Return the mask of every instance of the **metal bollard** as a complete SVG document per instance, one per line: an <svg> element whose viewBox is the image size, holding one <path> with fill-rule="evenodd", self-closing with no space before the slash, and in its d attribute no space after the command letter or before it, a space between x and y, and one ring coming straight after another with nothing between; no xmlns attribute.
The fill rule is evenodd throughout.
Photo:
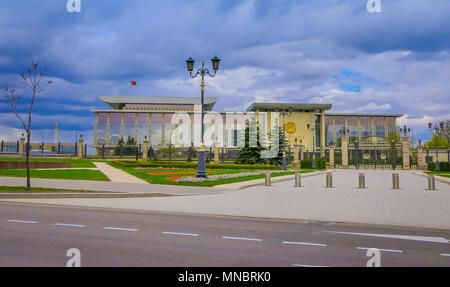
<svg viewBox="0 0 450 287"><path fill-rule="evenodd" d="M296 172L295 175L295 187L301 187L301 174L300 172Z"/></svg>
<svg viewBox="0 0 450 287"><path fill-rule="evenodd" d="M428 174L428 190L436 190L435 185L435 179L434 175L430 174L429 176Z"/></svg>
<svg viewBox="0 0 450 287"><path fill-rule="evenodd" d="M399 184L399 174L397 173L393 173L395 174L392 174L393 185L393 189L400 189Z"/></svg>
<svg viewBox="0 0 450 287"><path fill-rule="evenodd" d="M363 173L359 173L359 187L360 189L364 189L366 188L365 183L365 174Z"/></svg>
<svg viewBox="0 0 450 287"><path fill-rule="evenodd" d="M328 172L326 176L326 186L327 188L331 188L333 187L332 182L332 173L330 172Z"/></svg>
<svg viewBox="0 0 450 287"><path fill-rule="evenodd" d="M271 186L271 172L266 172L265 181L265 186Z"/></svg>

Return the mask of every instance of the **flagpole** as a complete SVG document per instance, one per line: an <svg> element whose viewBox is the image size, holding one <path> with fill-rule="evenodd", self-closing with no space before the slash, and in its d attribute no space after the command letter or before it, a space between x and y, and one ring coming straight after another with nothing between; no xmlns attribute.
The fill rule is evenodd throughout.
<svg viewBox="0 0 450 287"><path fill-rule="evenodd" d="M135 81L131 81L130 86L130 96L134 96L133 92L134 92L133 86L136 86L137 84L137 82Z"/></svg>

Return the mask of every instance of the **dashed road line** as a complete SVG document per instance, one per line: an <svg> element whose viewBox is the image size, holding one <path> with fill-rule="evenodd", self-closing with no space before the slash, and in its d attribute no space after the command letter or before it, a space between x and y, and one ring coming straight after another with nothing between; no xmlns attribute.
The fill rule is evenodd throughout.
<svg viewBox="0 0 450 287"><path fill-rule="evenodd" d="M31 224L35 224L38 223L34 221L30 221L16 220L6 220L9 222L14 223L18 223Z"/></svg>
<svg viewBox="0 0 450 287"><path fill-rule="evenodd" d="M226 236L222 236L222 239L237 240L249 241L260 242L262 241L262 239L250 238L236 237Z"/></svg>
<svg viewBox="0 0 450 287"><path fill-rule="evenodd" d="M308 246L327 247L326 244L306 242L282 241L283 244L290 245L301 245ZM262 239L254 238L239 237L227 236L222 236L221 239L234 240L249 241L258 242L262 242ZM162 232L163 234L170 235L197 237L199 236L199 234L193 233L169 232ZM386 249L375 248L361 247L357 247L358 250L378 249L380 251L385 252L398 253L402 253L402 250ZM140 230L136 229L126 228L112 227L103 227L103 229L108 230L121 231L136 232ZM76 224L55 223L53 226L70 227L83 228L87 225ZM32 224L36 224L36 221L31 221L10 219L6 222L15 223ZM291 264L291 266L300 267L329 267L327 266L322 266L302 264ZM440 254L440 256L446 257L450 257L450 254Z"/></svg>
<svg viewBox="0 0 450 287"><path fill-rule="evenodd" d="M188 233L172 232L162 232L163 234L170 235L186 236L195 237L196 237L200 236L198 234Z"/></svg>
<svg viewBox="0 0 450 287"><path fill-rule="evenodd" d="M137 229L122 228L112 227L105 227L103 228L107 230L122 231L136 232L139 230Z"/></svg>
<svg viewBox="0 0 450 287"><path fill-rule="evenodd" d="M56 223L54 224L53 225L53 226L57 226L70 227L74 227L81 228L85 227L85 225L69 224L60 223Z"/></svg>
<svg viewBox="0 0 450 287"><path fill-rule="evenodd" d="M356 248L360 250L376 249L380 251L387 252L397 253L401 253L404 251L400 250L385 249L375 248L359 247Z"/></svg>
<svg viewBox="0 0 450 287"><path fill-rule="evenodd" d="M330 233L341 234L351 235L364 236L375 237L384 238L397 239L406 240L419 241L426 242L439 243L443 243L448 244L449 242L450 241L442 237L417 236L407 235L382 234L362 233L348 232L330 231L326 231Z"/></svg>
<svg viewBox="0 0 450 287"><path fill-rule="evenodd" d="M328 245L324 244L315 243L303 242L296 242L284 241L281 243L291 245L299 245L314 246L325 247Z"/></svg>

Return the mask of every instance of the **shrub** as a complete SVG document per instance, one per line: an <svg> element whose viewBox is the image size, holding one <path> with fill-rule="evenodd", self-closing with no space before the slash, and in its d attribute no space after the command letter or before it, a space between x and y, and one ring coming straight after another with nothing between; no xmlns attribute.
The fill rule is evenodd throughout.
<svg viewBox="0 0 450 287"><path fill-rule="evenodd" d="M319 169L326 169L326 160L323 158L316 158L316 168ZM301 161L301 168L307 168L312 169L313 159L305 159Z"/></svg>
<svg viewBox="0 0 450 287"><path fill-rule="evenodd" d="M450 166L449 162L439 162L439 165L440 171L450 171ZM436 167L436 163L434 162L428 162L428 170L431 171L435 171Z"/></svg>
<svg viewBox="0 0 450 287"><path fill-rule="evenodd" d="M448 162L441 162L439 163L440 171L450 171L450 163Z"/></svg>

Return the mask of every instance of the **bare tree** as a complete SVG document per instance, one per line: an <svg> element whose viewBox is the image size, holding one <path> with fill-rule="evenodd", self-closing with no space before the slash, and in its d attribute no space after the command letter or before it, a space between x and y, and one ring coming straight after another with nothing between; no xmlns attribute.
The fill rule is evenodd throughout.
<svg viewBox="0 0 450 287"><path fill-rule="evenodd" d="M439 124L435 124L435 133L436 133L440 135L446 140L450 142L450 120L446 120L446 121L439 122Z"/></svg>
<svg viewBox="0 0 450 287"><path fill-rule="evenodd" d="M30 141L31 135L31 125L32 111L36 95L43 92L46 87L52 83L51 81L44 81L45 74L47 70L42 64L40 60L32 61L30 66L26 72L20 74L22 81L22 85L30 89L32 94L28 114L28 119L26 123L17 110L17 102L20 101L21 97L17 95L17 90L14 88L10 88L6 83L3 89L4 96L10 104L14 114L19 120L23 127L25 131L27 136L25 153L26 153L27 181L27 190L31 190L30 173L30 157L31 145Z"/></svg>

